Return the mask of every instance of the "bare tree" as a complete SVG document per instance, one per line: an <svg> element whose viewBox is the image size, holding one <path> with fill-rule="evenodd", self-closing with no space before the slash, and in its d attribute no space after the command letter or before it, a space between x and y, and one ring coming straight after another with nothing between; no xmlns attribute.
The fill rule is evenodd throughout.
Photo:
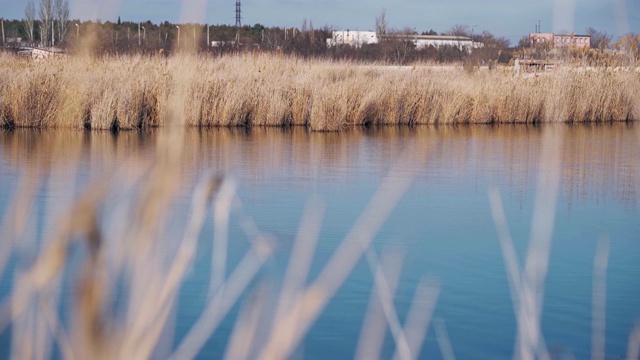
<svg viewBox="0 0 640 360"><path fill-rule="evenodd" d="M388 31L388 35L383 43L384 44L387 60L390 60L393 64L403 65L410 61L412 56L414 54L416 47L415 39L416 33L413 29L407 27L401 30L391 29Z"/></svg>
<svg viewBox="0 0 640 360"><path fill-rule="evenodd" d="M455 36L462 36L469 37L470 35L470 31L469 27L465 25L460 25L459 24L452 26L452 27L447 33L448 35Z"/></svg>
<svg viewBox="0 0 640 360"><path fill-rule="evenodd" d="M55 0L54 9L54 17L57 22L58 34L59 43L62 45L64 43L68 29L69 17L70 13L68 0Z"/></svg>
<svg viewBox="0 0 640 360"><path fill-rule="evenodd" d="M27 3L25 10L26 24L26 32L30 43L34 43L35 39L34 38L34 30L36 15L35 6L32 0Z"/></svg>
<svg viewBox="0 0 640 360"><path fill-rule="evenodd" d="M376 20L376 25L375 30L376 28L376 34L379 36L384 35L386 32L387 26L386 13L386 9L383 8L380 14L376 17L375 22Z"/></svg>
<svg viewBox="0 0 640 360"><path fill-rule="evenodd" d="M39 9L40 25L40 31L41 45L46 46L49 42L50 29L52 24L53 18L53 5L52 0L41 0Z"/></svg>
<svg viewBox="0 0 640 360"><path fill-rule="evenodd" d="M597 49L606 49L611 44L612 36L603 31L599 31L589 26L586 30L587 35L591 36L591 47Z"/></svg>
<svg viewBox="0 0 640 360"><path fill-rule="evenodd" d="M283 36L281 36L280 31L276 30L265 30L264 35L264 39L262 42L262 48L269 50L274 50L278 49L283 42Z"/></svg>
<svg viewBox="0 0 640 360"><path fill-rule="evenodd" d="M509 47L510 43L509 39L502 37L497 37L490 32L485 30L479 35L474 36L474 40L484 44L485 47L490 47L502 49L505 49Z"/></svg>

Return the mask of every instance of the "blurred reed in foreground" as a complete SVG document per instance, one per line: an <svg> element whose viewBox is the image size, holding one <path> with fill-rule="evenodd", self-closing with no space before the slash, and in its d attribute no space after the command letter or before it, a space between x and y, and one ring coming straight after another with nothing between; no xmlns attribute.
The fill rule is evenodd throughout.
<svg viewBox="0 0 640 360"><path fill-rule="evenodd" d="M216 58L182 55L167 58L134 56L95 58L77 56L45 62L36 62L0 54L0 66L8 71L0 72L0 127L53 127L120 130L164 126L172 115L180 117L186 126L280 126L301 125L316 131L337 131L353 125L400 124L521 123L556 122L603 122L640 120L640 73L631 69L615 69L599 68L593 71L569 67L535 77L518 77L509 70L472 72L428 66L402 67L370 66L314 60L306 60L271 54L243 54ZM170 102L182 101L185 105L177 110Z"/></svg>
<svg viewBox="0 0 640 360"><path fill-rule="evenodd" d="M91 182L82 192L75 195L74 179L65 179L57 166L30 163L21 168L23 172L0 229L0 272L10 272L14 279L10 293L0 300L0 332L12 331L12 357L43 359L51 357L54 351L69 359L160 358L188 359L197 356L235 304L244 303L228 342L225 357L231 359L257 358L270 359L289 358L300 345L310 328L365 254L376 281L371 301L384 309L369 315L376 324L375 334L385 333L388 323L397 346L397 357L414 359L419 356L438 294L438 286L429 281L419 281L408 319L401 324L393 302L399 262L383 254L382 261L370 246L378 230L411 184L413 168L401 160L384 180L368 205L317 277L308 280L309 270L322 224L323 208L321 202L311 203L305 213L276 300L267 300L257 277L266 261L272 256L276 240L253 228L246 231L251 246L234 266L227 266L229 214L238 202L233 181L222 176L206 175L194 187L175 175L181 166L182 138L174 136L182 127L159 135L153 159L136 168L122 166ZM178 334L177 345L173 346L174 316L182 286L204 239L211 239L210 283L200 289L206 300L202 312L185 334ZM186 187L193 190L184 223L172 221L173 215L181 209L178 199ZM35 202L39 190L69 195L64 204ZM382 344L365 336L361 347L365 353L379 353ZM214 229L211 235L203 234L203 225L209 212L213 215ZM39 221L45 224L41 234L31 233L29 223ZM64 143L56 142L55 151L69 153ZM69 305L68 318L59 311L61 304ZM425 144L422 149L429 153L433 145ZM79 157L81 150L67 155ZM10 264L17 258L15 268Z"/></svg>

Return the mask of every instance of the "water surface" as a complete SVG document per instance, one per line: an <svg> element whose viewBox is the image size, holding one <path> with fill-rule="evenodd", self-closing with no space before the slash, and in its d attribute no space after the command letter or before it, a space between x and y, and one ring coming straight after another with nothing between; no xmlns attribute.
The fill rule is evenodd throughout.
<svg viewBox="0 0 640 360"><path fill-rule="evenodd" d="M230 220L230 269L250 246L240 224L249 217L259 229L277 238L277 250L258 278L276 288L286 266L303 208L310 198L321 198L327 206L310 276L312 281L360 215L390 169L403 162L397 177L415 175L413 185L378 233L373 246L377 253L402 252L402 273L394 303L403 322L418 281L427 275L437 279L441 291L433 316L444 323L456 357L482 359L511 358L515 344L516 324L504 263L489 205L488 189L500 190L513 240L522 263L527 249L542 153L542 136L547 126L450 126L438 127L355 129L340 133L311 133L299 128L187 130L181 172L174 174L186 183L180 206L186 206L191 188L204 173L213 171L236 179L241 206L235 209ZM636 125L565 126L560 153L561 179L543 308L542 331L551 355L569 355L584 359L590 355L591 333L593 264L599 238L606 237L611 242L606 295L606 355L614 357L625 355L628 338L635 322L640 321L640 219L639 201L640 181L639 133ZM62 206L92 180L116 169L135 171L145 167L154 158L160 131L126 133L18 130L0 133L0 207L2 215L19 182L33 181L39 205ZM351 358L354 354L373 283L367 262L361 261L312 329L295 356L301 358ZM175 344L180 340L201 311L209 278L208 258L212 225L210 218L205 225L196 262L183 286L176 316ZM203 358L222 355L239 307L235 308L202 351ZM431 324L420 357L425 358L443 357ZM55 225L42 220L42 212L31 221L31 239L47 233ZM3 299L12 285L12 277L5 272L0 284ZM28 242L12 259L14 263L38 247ZM390 358L395 348L388 332L382 354ZM2 334L2 354L8 354L9 329ZM187 211L177 212L177 221L185 220Z"/></svg>

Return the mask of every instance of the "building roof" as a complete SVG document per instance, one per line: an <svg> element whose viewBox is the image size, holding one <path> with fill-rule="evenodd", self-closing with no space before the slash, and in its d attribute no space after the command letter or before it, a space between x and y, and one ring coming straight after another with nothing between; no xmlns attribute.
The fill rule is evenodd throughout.
<svg viewBox="0 0 640 360"><path fill-rule="evenodd" d="M381 37L397 37L410 38L420 40L438 40L459 41L472 41L471 37L461 36L439 35L422 35L400 34L386 34Z"/></svg>

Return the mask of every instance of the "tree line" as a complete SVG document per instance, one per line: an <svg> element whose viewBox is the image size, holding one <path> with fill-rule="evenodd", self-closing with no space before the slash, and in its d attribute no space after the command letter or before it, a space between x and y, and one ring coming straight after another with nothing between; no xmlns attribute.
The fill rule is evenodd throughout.
<svg viewBox="0 0 640 360"><path fill-rule="evenodd" d="M309 58L325 58L329 59L403 64L418 61L452 62L476 57L497 59L499 50L508 47L508 40L496 37L487 32L474 35L474 40L485 44L484 48L475 50L473 54L455 46L431 47L416 49L409 35L419 34L413 30L386 29L385 34L406 35L402 37L388 37L376 44L366 44L356 48L348 45L327 46L327 39L331 38L333 29L329 27L315 28L312 22L304 20L300 26L292 28L268 27L261 24L247 25L239 27L228 25L179 24L166 22L155 24L150 21L136 22L118 20L114 22L66 20L45 16L34 20L28 16L26 20L15 20L4 22L10 37L26 39L21 45L40 46L59 46L70 52L81 51L83 46L87 46L85 39L91 37L91 51L96 55L147 54L170 54L184 48L201 53L220 54L247 51L258 51L275 52ZM420 34L437 34L431 29ZM21 44L13 43L9 46L18 46ZM54 33L50 30L54 23ZM55 4L62 0L53 0Z"/></svg>
<svg viewBox="0 0 640 360"><path fill-rule="evenodd" d="M514 56L520 56L519 49L530 46L524 37L516 47L511 48L508 39L496 36L487 31L474 32L475 27L456 25L440 35L465 36L484 46L470 50L455 46L426 47L417 49L410 35L439 35L433 29L420 32L411 28L397 29L389 27L384 9L375 19L375 28L380 40L377 44L364 44L356 47L345 45L327 46L327 39L331 38L333 29L329 27L315 28L312 23L304 20L299 28L267 27L261 24L243 26L190 24L177 24L166 21L161 23L121 21L83 21L69 19L69 0L41 0L37 7L32 0L25 6L25 19L5 21L3 27L11 41L5 42L4 46L57 46L71 52L89 50L96 55L143 54L168 54L185 49L202 53L218 54L246 51L261 51L276 52L304 57L311 57L341 60L403 64L418 62L462 62L469 65L491 65L510 62ZM630 49L632 58L637 59L640 39L632 34L613 42L611 35L588 27L587 34L591 36L591 47L601 53L606 49ZM546 56L545 49L533 49L536 56ZM601 56L594 52L586 54L591 58ZM580 55L584 60L585 54L583 50ZM17 38L25 39L20 44Z"/></svg>

